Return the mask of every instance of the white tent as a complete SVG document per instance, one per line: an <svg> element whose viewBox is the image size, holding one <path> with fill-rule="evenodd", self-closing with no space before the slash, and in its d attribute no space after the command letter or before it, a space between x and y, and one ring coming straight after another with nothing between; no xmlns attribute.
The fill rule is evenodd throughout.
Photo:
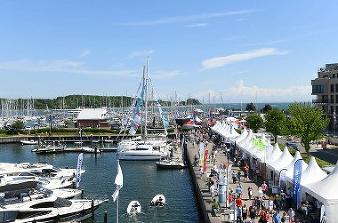
<svg viewBox="0 0 338 223"><path fill-rule="evenodd" d="M253 133L251 129L250 129L248 134L246 138L239 143L239 148L243 150L244 148L249 146L252 138L253 138Z"/></svg>
<svg viewBox="0 0 338 223"><path fill-rule="evenodd" d="M268 163L272 163L278 160L282 154L282 152L279 147L278 143L275 143L273 147L273 148L272 152L267 154L267 158L266 162Z"/></svg>
<svg viewBox="0 0 338 223"><path fill-rule="evenodd" d="M307 167L305 171L302 173L301 180L301 185L311 184L312 183L317 182L325 178L327 175L319 166L316 161L315 157L311 157Z"/></svg>
<svg viewBox="0 0 338 223"><path fill-rule="evenodd" d="M325 214L327 219L326 223L334 223L338 222L338 191L337 187L338 183L338 161L333 172L323 179L322 180L315 183L306 185L302 187L304 192L306 192L324 204L325 208Z"/></svg>
<svg viewBox="0 0 338 223"><path fill-rule="evenodd" d="M292 162L293 158L289 151L287 147L286 146L282 154L278 160L274 162L271 162L267 163L268 168L275 171L277 173L278 173L283 169L286 167Z"/></svg>
<svg viewBox="0 0 338 223"><path fill-rule="evenodd" d="M244 137L240 140L236 141L237 144L240 149L241 147L241 146L247 138L249 135L251 131L251 129L247 129L246 132L247 132L245 136L246 137Z"/></svg>
<svg viewBox="0 0 338 223"><path fill-rule="evenodd" d="M302 168L301 172L304 172L308 165L303 161L299 151L297 151L291 163L286 167L284 168L288 171L286 171L286 176L285 174L286 179L290 182L292 182L294 177L294 164L298 161L296 160L301 160L299 161L297 162L302 162Z"/></svg>
<svg viewBox="0 0 338 223"><path fill-rule="evenodd" d="M244 140L247 135L248 135L248 131L245 129L243 129L241 135L238 136L235 141L237 143L235 144L239 144L242 140Z"/></svg>

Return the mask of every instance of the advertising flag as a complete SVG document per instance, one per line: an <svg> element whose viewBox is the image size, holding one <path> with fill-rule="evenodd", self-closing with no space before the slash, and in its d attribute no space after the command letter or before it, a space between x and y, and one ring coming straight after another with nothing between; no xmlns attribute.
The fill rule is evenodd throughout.
<svg viewBox="0 0 338 223"><path fill-rule="evenodd" d="M297 210L300 206L301 200L301 188L300 184L302 173L302 160L300 159L296 161L294 165L294 173L292 196L293 200L297 207Z"/></svg>
<svg viewBox="0 0 338 223"><path fill-rule="evenodd" d="M83 159L83 153L80 153L78 157L77 163L76 176L76 188L78 188L80 184L81 178L82 167Z"/></svg>

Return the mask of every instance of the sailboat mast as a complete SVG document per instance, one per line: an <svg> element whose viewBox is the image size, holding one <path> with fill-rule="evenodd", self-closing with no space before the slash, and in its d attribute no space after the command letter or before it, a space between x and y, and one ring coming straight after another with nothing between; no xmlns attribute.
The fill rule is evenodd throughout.
<svg viewBox="0 0 338 223"><path fill-rule="evenodd" d="M146 139L147 137L147 127L148 111L148 95L147 97L148 92L147 87L148 89L148 83L149 67L149 57L147 60L147 66L144 78L144 87L145 93L144 91L145 97L145 128L144 128L145 130L144 135Z"/></svg>

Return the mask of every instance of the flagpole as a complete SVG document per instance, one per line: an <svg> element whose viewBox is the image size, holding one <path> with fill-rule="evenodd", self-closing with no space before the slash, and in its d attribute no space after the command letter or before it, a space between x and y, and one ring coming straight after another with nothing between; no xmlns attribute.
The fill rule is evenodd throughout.
<svg viewBox="0 0 338 223"><path fill-rule="evenodd" d="M118 207L119 200L119 196L117 196L117 200L116 213L116 222L118 223L119 221L119 214L118 209L119 205ZM117 169L119 166L119 159L117 159Z"/></svg>

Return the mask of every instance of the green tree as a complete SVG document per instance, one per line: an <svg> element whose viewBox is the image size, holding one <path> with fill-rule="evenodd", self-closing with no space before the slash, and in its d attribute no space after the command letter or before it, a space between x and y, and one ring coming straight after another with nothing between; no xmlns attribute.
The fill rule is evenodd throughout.
<svg viewBox="0 0 338 223"><path fill-rule="evenodd" d="M256 106L252 103L250 103L246 105L246 111L256 111Z"/></svg>
<svg viewBox="0 0 338 223"><path fill-rule="evenodd" d="M290 105L288 110L290 114L289 125L289 129L291 134L296 136L300 138L302 143L305 148L306 152L309 153L310 145L311 141L320 139L323 135L323 131L325 130L329 122L328 118L325 115L322 110L316 107L309 105L295 103Z"/></svg>
<svg viewBox="0 0 338 223"><path fill-rule="evenodd" d="M261 110L262 113L266 113L271 110L272 110L272 106L269 104L265 104L265 105Z"/></svg>
<svg viewBox="0 0 338 223"><path fill-rule="evenodd" d="M275 142L277 143L277 135L282 135L286 133L286 128L287 130L286 124L287 126L286 118L285 114L280 110L276 108L274 108L266 113L265 118L266 121L265 124L266 131L271 132L275 138Z"/></svg>
<svg viewBox="0 0 338 223"><path fill-rule="evenodd" d="M24 124L23 121L19 120L17 120L11 125L11 129L12 128L16 130L20 130L24 128Z"/></svg>
<svg viewBox="0 0 338 223"><path fill-rule="evenodd" d="M256 113L251 113L253 114L248 115L246 119L246 121L249 127L250 128L255 132L257 132L258 129L263 127L263 120L260 115Z"/></svg>

